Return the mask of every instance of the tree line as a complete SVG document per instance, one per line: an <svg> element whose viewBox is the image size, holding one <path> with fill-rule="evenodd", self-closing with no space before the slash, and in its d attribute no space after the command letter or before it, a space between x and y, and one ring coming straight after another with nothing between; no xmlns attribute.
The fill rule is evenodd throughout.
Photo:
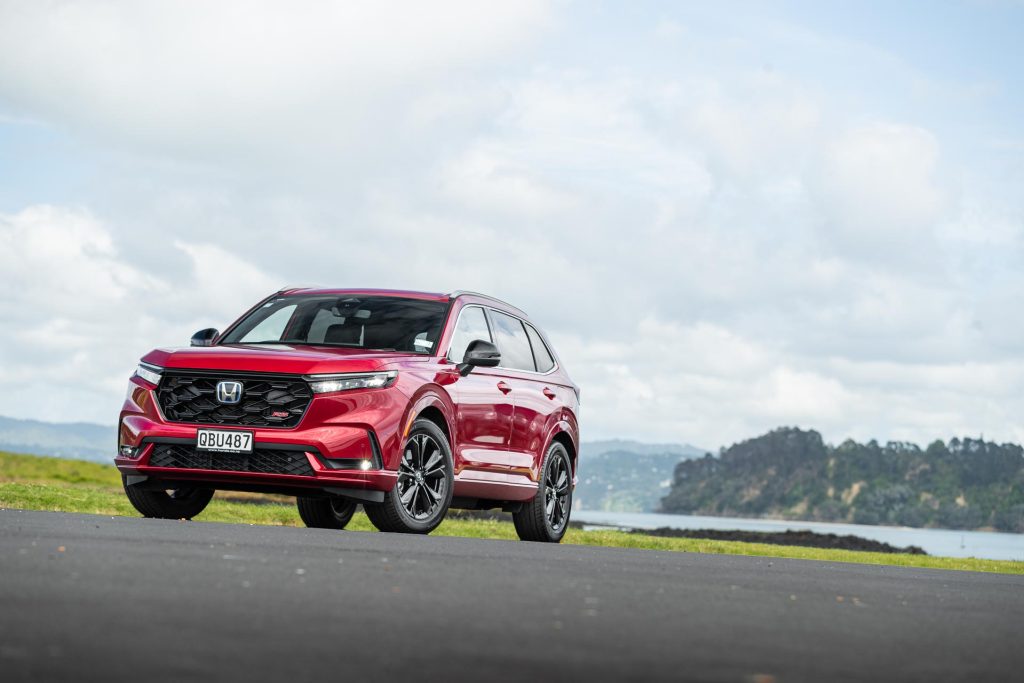
<svg viewBox="0 0 1024 683"><path fill-rule="evenodd" d="M719 454L681 462L675 467L671 491L661 500L661 511L673 513L758 517L765 516L820 521L962 529L991 528L1002 531L1024 533L1024 450L1019 444L999 444L971 438L936 441L923 448L908 442L864 443L848 440L836 446L826 444L817 431L785 427L722 449Z"/></svg>

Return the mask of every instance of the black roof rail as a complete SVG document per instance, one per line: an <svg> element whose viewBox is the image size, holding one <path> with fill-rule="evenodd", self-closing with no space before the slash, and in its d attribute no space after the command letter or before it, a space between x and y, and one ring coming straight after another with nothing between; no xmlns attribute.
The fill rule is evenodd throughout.
<svg viewBox="0 0 1024 683"><path fill-rule="evenodd" d="M508 307L520 313L525 317L528 317L525 312L521 309L507 302L492 296L478 292L467 290L456 290L448 294L450 299L455 299L463 295L474 296L490 300Z"/></svg>
<svg viewBox="0 0 1024 683"><path fill-rule="evenodd" d="M292 285L284 286L278 289L276 293L281 293L291 291L307 289L317 289L321 287L317 285L313 285L308 284L304 285Z"/></svg>

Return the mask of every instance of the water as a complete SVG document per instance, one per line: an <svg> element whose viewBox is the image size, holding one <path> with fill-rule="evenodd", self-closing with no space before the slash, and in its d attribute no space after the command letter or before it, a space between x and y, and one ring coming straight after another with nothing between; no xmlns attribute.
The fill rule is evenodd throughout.
<svg viewBox="0 0 1024 683"><path fill-rule="evenodd" d="M967 557L1024 561L1024 534L860 525L852 524L760 519L730 518L650 513L607 512L583 510L573 510L572 521L640 529L667 527L681 529L701 529L763 531L808 530L819 533L830 533L838 535L852 535L883 542L899 547L914 545L924 549L929 555L951 557Z"/></svg>

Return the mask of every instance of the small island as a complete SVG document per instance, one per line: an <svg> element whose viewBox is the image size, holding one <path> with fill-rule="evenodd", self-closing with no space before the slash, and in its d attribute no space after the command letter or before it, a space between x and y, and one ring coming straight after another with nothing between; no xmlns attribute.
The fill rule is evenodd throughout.
<svg viewBox="0 0 1024 683"><path fill-rule="evenodd" d="M890 442L882 445L873 440L863 444L848 440L836 446L826 444L817 431L785 427L722 449L719 454L679 462L675 468L669 493L662 498L660 511L667 513L739 517L762 517L816 521L1024 533L1024 448L1015 444L998 444L970 438L936 441L924 448L905 442Z"/></svg>

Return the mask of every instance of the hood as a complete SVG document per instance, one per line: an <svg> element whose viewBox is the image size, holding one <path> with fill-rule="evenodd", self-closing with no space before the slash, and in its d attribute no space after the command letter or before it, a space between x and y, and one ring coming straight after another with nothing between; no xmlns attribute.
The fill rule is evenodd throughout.
<svg viewBox="0 0 1024 683"><path fill-rule="evenodd" d="M427 361L427 356L416 354L318 346L296 346L285 344L261 345L248 345L241 344L204 347L163 348L154 350L144 356L141 361L165 368L242 371L293 374L316 374L375 371L389 366L396 361Z"/></svg>

